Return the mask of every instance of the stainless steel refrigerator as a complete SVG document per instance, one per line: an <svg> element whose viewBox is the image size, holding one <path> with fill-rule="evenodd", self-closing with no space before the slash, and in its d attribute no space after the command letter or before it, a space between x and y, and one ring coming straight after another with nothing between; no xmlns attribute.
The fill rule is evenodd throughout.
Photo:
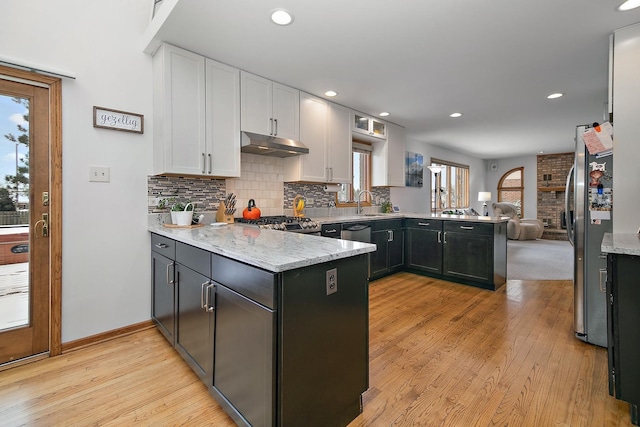
<svg viewBox="0 0 640 427"><path fill-rule="evenodd" d="M584 125L576 128L576 147L574 164L568 176L565 194L565 211L568 236L574 250L574 329L576 337L584 341L603 347L607 347L606 264L606 257L600 250L603 234L612 231L612 212L613 196L612 189L613 155L599 157L589 154L581 135L589 127ZM605 171L601 173L593 170L602 167L603 162ZM596 185L596 181L601 185Z"/></svg>

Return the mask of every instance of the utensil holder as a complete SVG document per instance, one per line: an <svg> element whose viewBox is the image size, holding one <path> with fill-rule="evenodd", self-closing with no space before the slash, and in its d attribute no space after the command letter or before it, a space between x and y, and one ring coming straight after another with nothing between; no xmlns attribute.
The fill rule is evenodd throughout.
<svg viewBox="0 0 640 427"><path fill-rule="evenodd" d="M216 222L234 223L234 219L233 214L225 214L226 208L224 201L221 201L218 208L216 216Z"/></svg>

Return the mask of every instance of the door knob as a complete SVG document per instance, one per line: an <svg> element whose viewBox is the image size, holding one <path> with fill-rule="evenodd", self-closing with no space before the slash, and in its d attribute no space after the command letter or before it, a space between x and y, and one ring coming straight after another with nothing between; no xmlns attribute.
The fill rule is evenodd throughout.
<svg viewBox="0 0 640 427"><path fill-rule="evenodd" d="M36 233L36 239L38 236L38 226L41 225L42 227L42 237L48 237L49 233L48 217L49 217L48 213L43 213L42 215L42 219L37 221L34 226L34 230Z"/></svg>

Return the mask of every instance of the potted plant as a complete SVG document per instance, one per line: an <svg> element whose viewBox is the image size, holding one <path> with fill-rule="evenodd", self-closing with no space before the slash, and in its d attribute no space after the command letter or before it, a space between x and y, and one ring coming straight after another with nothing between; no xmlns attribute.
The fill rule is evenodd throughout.
<svg viewBox="0 0 640 427"><path fill-rule="evenodd" d="M181 225L191 225L193 217L195 213L195 207L193 203L188 200L184 203L174 198L167 198L159 200L158 207L163 210L166 206L170 207L171 220L172 224Z"/></svg>

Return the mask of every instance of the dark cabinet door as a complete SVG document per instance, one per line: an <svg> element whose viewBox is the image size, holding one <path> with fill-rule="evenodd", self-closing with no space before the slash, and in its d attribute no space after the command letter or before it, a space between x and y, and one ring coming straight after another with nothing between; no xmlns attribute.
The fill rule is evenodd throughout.
<svg viewBox="0 0 640 427"><path fill-rule="evenodd" d="M638 270L640 270L640 256L617 255L609 255L608 273L611 277L608 286L609 302L610 306L608 315L609 329L609 339L610 392L612 384L615 391L615 397L631 404L631 420L634 425L638 425L639 421L637 408L640 403L640 368L638 364L638 354L640 354L640 331L638 327L640 323L640 288L638 284Z"/></svg>
<svg viewBox="0 0 640 427"><path fill-rule="evenodd" d="M389 230L388 251L388 257L389 271L396 271L404 266L404 229L395 229L393 230Z"/></svg>
<svg viewBox="0 0 640 427"><path fill-rule="evenodd" d="M175 296L174 282L175 266L174 261L154 251L151 252L152 260L152 311L151 315L154 322L157 326L159 330L173 346L175 343Z"/></svg>
<svg viewBox="0 0 640 427"><path fill-rule="evenodd" d="M480 282L492 283L493 277L493 236L462 232L445 231L443 238L443 274L456 277L463 279Z"/></svg>
<svg viewBox="0 0 640 427"><path fill-rule="evenodd" d="M389 235L387 230L380 230L378 231L372 231L371 236L371 243L376 244L377 248L376 251L369 254L369 259L370 263L369 268L369 276L371 279L380 277L388 272L388 246L387 246Z"/></svg>
<svg viewBox="0 0 640 427"><path fill-rule="evenodd" d="M181 264L177 264L177 322L176 349L199 377L210 387L212 383L214 346L213 342L215 317L212 311L214 294L212 282L205 276Z"/></svg>
<svg viewBox="0 0 640 427"><path fill-rule="evenodd" d="M213 387L223 395L252 426L273 426L275 419L275 340L274 336L275 326L275 312L216 282L216 310L215 363Z"/></svg>
<svg viewBox="0 0 640 427"><path fill-rule="evenodd" d="M433 223L436 221L416 221L415 227L407 227L407 246L406 267L436 273L442 273L442 239L441 222Z"/></svg>

